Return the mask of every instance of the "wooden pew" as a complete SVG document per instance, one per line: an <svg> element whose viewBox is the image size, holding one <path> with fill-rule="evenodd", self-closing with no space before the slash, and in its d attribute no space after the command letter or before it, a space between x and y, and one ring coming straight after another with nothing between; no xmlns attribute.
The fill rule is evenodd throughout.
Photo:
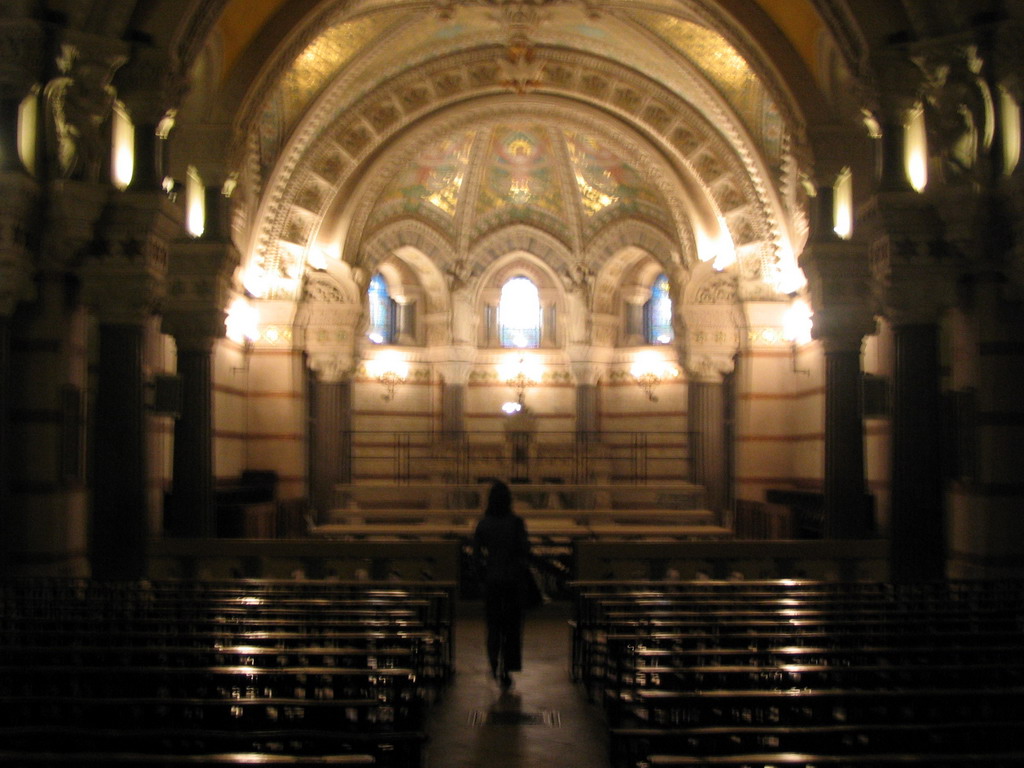
<svg viewBox="0 0 1024 768"><path fill-rule="evenodd" d="M403 588L393 583L283 582L101 584L85 581L0 583L0 739L12 765L87 764L103 761L89 756L111 754L110 764L144 764L151 752L180 760L172 765L255 764L268 755L284 764L372 764L402 768L418 768L422 760L425 714L450 674L454 587L420 582Z"/></svg>
<svg viewBox="0 0 1024 768"><path fill-rule="evenodd" d="M951 765L1016 765L1021 757L1019 735L1024 729L1024 584L948 583L931 585L833 584L810 582L675 582L663 583L580 584L573 635L573 671L594 699L602 702L608 718L612 757L615 767L706 765L710 766L831 765L869 766L913 763L930 766L938 754Z"/></svg>

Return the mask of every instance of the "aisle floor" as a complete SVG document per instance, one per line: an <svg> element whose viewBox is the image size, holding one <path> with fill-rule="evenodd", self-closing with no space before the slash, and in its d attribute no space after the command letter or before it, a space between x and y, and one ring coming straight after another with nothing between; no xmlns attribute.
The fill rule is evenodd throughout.
<svg viewBox="0 0 1024 768"><path fill-rule="evenodd" d="M432 710L428 729L430 736L425 763L425 768L609 768L606 727L599 706L588 701L581 688L571 681L569 672L570 640L568 621L571 609L567 603L553 602L529 613L525 630L523 671L515 675L512 690L503 693L490 676L485 653L485 630L482 604L478 601L461 601L455 631L457 673L442 699Z"/></svg>

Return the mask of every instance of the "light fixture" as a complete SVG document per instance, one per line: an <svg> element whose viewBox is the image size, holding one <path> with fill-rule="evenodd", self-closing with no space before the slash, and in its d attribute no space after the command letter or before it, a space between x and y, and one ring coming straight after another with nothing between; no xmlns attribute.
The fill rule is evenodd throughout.
<svg viewBox="0 0 1024 768"><path fill-rule="evenodd" d="M665 380L677 377L679 372L675 367L656 354L652 353L643 353L636 358L630 370L631 376L650 401L657 402L658 398L654 393L656 386Z"/></svg>
<svg viewBox="0 0 1024 768"><path fill-rule="evenodd" d="M516 392L516 403L519 407L511 412L517 412L523 408L525 392L527 387L540 381L542 370L538 363L532 358L522 353L516 356L509 356L498 368L499 377ZM503 408L506 413L511 413L507 408L511 405L507 402Z"/></svg>
<svg viewBox="0 0 1024 768"><path fill-rule="evenodd" d="M408 364L395 354L381 356L367 362L366 367L369 374L385 387L385 392L382 396L382 400L389 401L393 399L397 385L406 382L408 375Z"/></svg>
<svg viewBox="0 0 1024 768"><path fill-rule="evenodd" d="M225 319L225 334L228 339L242 345L243 365L232 368L234 372L248 369L250 356L260 335L259 326L259 312L246 296L237 296L232 302L227 311Z"/></svg>
<svg viewBox="0 0 1024 768"><path fill-rule="evenodd" d="M811 340L812 318L812 310L808 303L803 298L794 298L789 307L783 315L783 322L782 337L791 343L792 368L794 373L809 375L810 371L806 369L800 369L797 365L797 355L799 346L807 343Z"/></svg>

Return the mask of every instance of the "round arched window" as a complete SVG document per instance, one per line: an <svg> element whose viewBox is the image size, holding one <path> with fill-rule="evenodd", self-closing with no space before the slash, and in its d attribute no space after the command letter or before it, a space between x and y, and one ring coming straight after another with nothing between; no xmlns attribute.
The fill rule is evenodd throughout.
<svg viewBox="0 0 1024 768"><path fill-rule="evenodd" d="M660 274L655 280L652 286L650 298L646 304L644 309L645 339L648 344L668 344L673 340L672 315L672 303L669 294L669 282L666 274Z"/></svg>
<svg viewBox="0 0 1024 768"><path fill-rule="evenodd" d="M516 277L507 281L502 288L498 309L498 321L500 342L503 347L526 348L537 348L540 344L542 311L538 287L527 277Z"/></svg>

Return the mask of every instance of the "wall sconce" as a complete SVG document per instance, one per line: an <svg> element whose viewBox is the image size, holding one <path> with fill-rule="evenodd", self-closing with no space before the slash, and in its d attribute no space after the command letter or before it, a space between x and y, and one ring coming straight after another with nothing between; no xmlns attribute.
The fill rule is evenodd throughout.
<svg viewBox="0 0 1024 768"><path fill-rule="evenodd" d="M648 353L637 357L630 370L631 376L650 401L657 402L658 398L654 393L655 387L663 381L678 376L678 370L672 365L656 355Z"/></svg>
<svg viewBox="0 0 1024 768"><path fill-rule="evenodd" d="M782 335L784 339L790 342L791 348L792 372L810 376L810 369L798 369L797 358L799 346L808 343L811 339L812 319L813 313L806 300L799 298L794 298L789 307L783 315L783 326Z"/></svg>
<svg viewBox="0 0 1024 768"><path fill-rule="evenodd" d="M369 374L385 387L385 392L382 396L383 401L390 401L394 398L396 387L408 379L408 364L396 355L388 355L367 361L366 367Z"/></svg>
<svg viewBox="0 0 1024 768"><path fill-rule="evenodd" d="M520 411L523 407L526 388L540 381L542 374L542 367L532 359L521 353L518 357L512 356L508 357L503 364L498 367L499 377L516 392L515 404L520 406L513 411ZM509 404L502 407L508 413Z"/></svg>
<svg viewBox="0 0 1024 768"><path fill-rule="evenodd" d="M255 346L255 342L259 337L259 314L257 309L245 296L238 296L229 306L225 319L226 337L242 346L243 365L233 368L235 372L248 369L251 355Z"/></svg>

